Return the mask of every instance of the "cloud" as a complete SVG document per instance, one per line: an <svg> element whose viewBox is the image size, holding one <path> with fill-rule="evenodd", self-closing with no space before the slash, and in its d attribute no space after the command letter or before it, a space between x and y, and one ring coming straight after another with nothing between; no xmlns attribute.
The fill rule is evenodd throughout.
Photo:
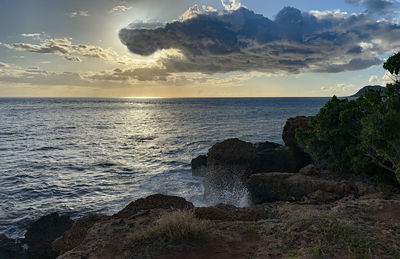
<svg viewBox="0 0 400 259"><path fill-rule="evenodd" d="M114 8L109 11L109 13L116 15L121 14L131 9L133 7L129 7L122 5L118 5L120 6L115 6Z"/></svg>
<svg viewBox="0 0 400 259"><path fill-rule="evenodd" d="M221 2L223 6L225 9L226 10L230 11L234 10L238 10L239 8L243 7L240 1L241 0L221 0Z"/></svg>
<svg viewBox="0 0 400 259"><path fill-rule="evenodd" d="M320 90L325 91L333 91L334 89L330 87L321 87Z"/></svg>
<svg viewBox="0 0 400 259"><path fill-rule="evenodd" d="M181 15L180 20L183 21L194 18L195 17L203 13L199 8L197 4L190 8Z"/></svg>
<svg viewBox="0 0 400 259"><path fill-rule="evenodd" d="M36 39L40 39L41 33L24 33L20 35L23 37L32 38Z"/></svg>
<svg viewBox="0 0 400 259"><path fill-rule="evenodd" d="M6 68L10 66L6 63L0 62L0 69L1 67Z"/></svg>
<svg viewBox="0 0 400 259"><path fill-rule="evenodd" d="M347 15L341 11L303 13L296 8L286 7L279 12L274 20L269 19L244 8L220 14L215 12L202 13L188 19L168 23L161 27L147 28L136 28L130 27L120 30L119 36L121 41L133 53L145 56L151 55L161 50L173 49L181 55L173 55L160 59L162 69L166 73L197 72L208 74L221 73L237 71L256 71L275 74L282 73L292 74L309 72L332 73L360 70L383 63L379 56L386 53L391 53L400 46L400 38L396 36L400 34L400 25L384 21L377 21L367 14L357 14Z"/></svg>
<svg viewBox="0 0 400 259"><path fill-rule="evenodd" d="M70 61L81 62L82 60L79 56L84 57L97 58L116 63L125 63L124 59L111 49L105 49L101 47L93 45L83 44L74 44L68 39L64 38L62 39L47 39L41 40L39 44L22 43L2 44L5 47L19 51L23 51L36 53L47 54L55 54L61 56Z"/></svg>
<svg viewBox="0 0 400 259"><path fill-rule="evenodd" d="M368 82L370 83L374 83L378 82L378 77L376 75L372 75L372 77L371 75Z"/></svg>
<svg viewBox="0 0 400 259"><path fill-rule="evenodd" d="M366 7L367 8L366 12L373 13L383 14L387 14L389 12L393 9L399 7L399 3L394 1L388 0L346 0L346 2L355 5L362 5Z"/></svg>
<svg viewBox="0 0 400 259"><path fill-rule="evenodd" d="M85 17L89 16L89 15L88 11L74 11L76 12L72 12L67 15L71 17L71 18L78 17Z"/></svg>
<svg viewBox="0 0 400 259"><path fill-rule="evenodd" d="M16 69L0 70L0 82L18 83L34 85L63 85L86 86L90 86L91 82L83 78L80 74L71 72L67 72L59 73L49 72L42 70L38 67L29 67L25 69Z"/></svg>

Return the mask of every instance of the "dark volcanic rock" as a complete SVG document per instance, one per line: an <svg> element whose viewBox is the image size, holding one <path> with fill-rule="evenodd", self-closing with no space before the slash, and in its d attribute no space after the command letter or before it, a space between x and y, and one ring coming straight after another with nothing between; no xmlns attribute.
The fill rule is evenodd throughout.
<svg viewBox="0 0 400 259"><path fill-rule="evenodd" d="M207 156L203 155L201 155L197 157L193 159L192 159L191 163L192 175L195 176L205 176L207 169Z"/></svg>
<svg viewBox="0 0 400 259"><path fill-rule="evenodd" d="M287 120L282 133L282 138L286 146L297 147L299 146L295 137L295 130L297 129L308 130L312 128L308 125L308 122L311 117L301 116L296 116L298 117L290 118Z"/></svg>
<svg viewBox="0 0 400 259"><path fill-rule="evenodd" d="M142 198L132 202L128 205L122 210L113 216L117 218L126 218L137 213L142 210L161 209L191 209L194 207L192 203L187 201L183 198L175 196L169 196L160 194L157 194L146 197L147 198Z"/></svg>
<svg viewBox="0 0 400 259"><path fill-rule="evenodd" d="M252 172L252 168L257 162L256 149L252 143L245 142L236 138L226 140L220 143L215 144L208 152L207 165L207 171L204 180L204 198L209 201L215 203L223 202L226 203L234 203L240 201L246 194L246 179Z"/></svg>
<svg viewBox="0 0 400 259"><path fill-rule="evenodd" d="M51 244L55 239L59 237L67 230L71 228L73 221L67 216L60 216L56 213L52 213L52 214L42 217L29 226L25 235L24 243L28 245L28 250L29 258L55 258L58 254L52 250Z"/></svg>
<svg viewBox="0 0 400 259"><path fill-rule="evenodd" d="M313 201L324 203L340 199L347 195L354 194L354 191L350 183L342 181L325 179L320 177L307 176L301 174L279 173L252 174L249 179L249 189L253 203L257 204L266 202L283 201L288 201L315 200Z"/></svg>
<svg viewBox="0 0 400 259"><path fill-rule="evenodd" d="M7 259L11 258L22 259L29 258L28 256L22 247L20 242L17 240L8 238L4 235L0 235L0 259Z"/></svg>
<svg viewBox="0 0 400 259"><path fill-rule="evenodd" d="M249 176L255 173L266 172L286 172L295 173L300 169L311 162L311 159L302 151L299 148L293 147L282 146L276 143L268 142L254 144L242 141L238 139L229 139L215 145L208 151L207 166L207 170L204 181L205 192L204 193L204 198L209 201L217 203L220 202L226 202L235 204L246 195L247 189L247 180Z"/></svg>
<svg viewBox="0 0 400 259"><path fill-rule="evenodd" d="M212 170L217 170L221 167L226 167L226 165L233 165L242 167L247 168L253 163L256 158L256 152L255 148L253 144L248 142L242 141L236 138L225 140L212 146L208 153L207 169Z"/></svg>
<svg viewBox="0 0 400 259"><path fill-rule="evenodd" d="M252 169L252 172L284 172L295 173L306 165L313 161L305 153L297 148L284 146L273 149L268 149L258 152L257 153L257 158Z"/></svg>

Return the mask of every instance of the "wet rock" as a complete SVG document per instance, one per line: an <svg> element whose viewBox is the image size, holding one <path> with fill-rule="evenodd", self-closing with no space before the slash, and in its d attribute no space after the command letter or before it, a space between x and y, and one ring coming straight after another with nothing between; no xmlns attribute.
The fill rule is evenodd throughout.
<svg viewBox="0 0 400 259"><path fill-rule="evenodd" d="M254 144L236 139L229 139L215 145L208 151L207 166L207 170L204 181L204 198L209 201L215 203L221 202L239 205L240 200L246 199L247 185L247 181L249 176L255 173L264 172L286 172L295 173L300 169L312 161L304 152L297 148L284 146L271 142L267 142Z"/></svg>
<svg viewBox="0 0 400 259"><path fill-rule="evenodd" d="M317 202L323 203L336 200L342 198L347 195L354 194L353 190L350 183L343 181L326 179L298 174L280 173L265 173L263 174L255 174L249 177L249 189L251 197L253 203L257 204L266 202L283 201L298 201L311 199Z"/></svg>
<svg viewBox="0 0 400 259"><path fill-rule="evenodd" d="M53 250L59 254L63 254L68 251L71 250L81 244L85 238L89 229L96 223L102 220L105 220L109 218L108 216L99 215L93 214L89 214L89 215L82 217L75 221L71 228L53 242L52 245Z"/></svg>
<svg viewBox="0 0 400 259"><path fill-rule="evenodd" d="M55 258L58 254L52 249L51 244L55 239L61 236L64 232L72 227L73 221L67 216L59 216L58 213L54 213L42 217L29 226L25 235L24 245L25 243L28 247L29 258Z"/></svg>
<svg viewBox="0 0 400 259"><path fill-rule="evenodd" d="M300 146L299 145L295 137L295 130L297 129L308 130L312 128L308 125L309 120L311 117L302 116L298 116L293 118L289 118L286 122L282 133L282 138L286 146L296 147Z"/></svg>
<svg viewBox="0 0 400 259"><path fill-rule="evenodd" d="M207 156L203 155L201 155L197 157L193 159L192 159L191 163L192 175L195 176L200 176L204 177L206 173L207 169Z"/></svg>
<svg viewBox="0 0 400 259"><path fill-rule="evenodd" d="M239 201L246 193L246 180L252 171L252 167L257 161L256 149L252 143L245 142L236 138L226 140L220 143L215 144L208 152L207 165L207 170L204 181L204 199L211 202L216 203L222 202L229 203Z"/></svg>

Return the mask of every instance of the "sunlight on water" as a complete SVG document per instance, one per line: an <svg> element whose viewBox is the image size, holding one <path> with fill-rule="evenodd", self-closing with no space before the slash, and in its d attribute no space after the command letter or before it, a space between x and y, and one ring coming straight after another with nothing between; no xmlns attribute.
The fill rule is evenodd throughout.
<svg viewBox="0 0 400 259"><path fill-rule="evenodd" d="M18 99L0 98L0 201L0 233L5 233L10 236L21 236L28 224L39 217L54 211L76 217L91 212L113 214L134 200L155 193L161 193L182 196L200 207L208 204L202 200L204 188L201 177L191 177L190 162L192 158L207 151L212 145L227 138L237 137L247 141L258 142L267 140L282 143L281 136L282 127L288 117L315 114L326 100L321 98L301 99L297 98L183 99L135 98L101 99L69 98L63 99L41 98ZM230 203L240 206L248 204L248 197L244 191L239 200ZM227 194L227 198L239 196Z"/></svg>

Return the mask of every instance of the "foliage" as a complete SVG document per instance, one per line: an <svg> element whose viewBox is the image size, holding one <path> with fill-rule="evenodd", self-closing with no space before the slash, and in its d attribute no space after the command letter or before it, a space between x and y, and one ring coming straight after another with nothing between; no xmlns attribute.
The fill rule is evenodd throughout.
<svg viewBox="0 0 400 259"><path fill-rule="evenodd" d="M394 173L400 184L400 130L400 82L396 79L393 84L388 84L384 95L372 90L367 91L364 95L354 100L340 99L335 96L331 99L309 123L312 129L308 131L296 130L296 137L299 142L305 145L307 150L320 165L339 172L364 173L376 173L386 170ZM393 75L398 75L400 70L400 52L387 60L383 66Z"/></svg>
<svg viewBox="0 0 400 259"><path fill-rule="evenodd" d="M400 71L400 52L396 54L387 59L388 60L384 63L383 68L387 70L393 75L398 75Z"/></svg>
<svg viewBox="0 0 400 259"><path fill-rule="evenodd" d="M373 111L361 119L362 129L360 136L364 152L373 162L386 169L395 173L398 181L400 184L400 131L398 130L400 127L400 103L399 84L395 82L395 84L387 86L386 95L383 97L377 96L376 92L374 98L369 98ZM370 95L374 95L374 93L367 93Z"/></svg>
<svg viewBox="0 0 400 259"><path fill-rule="evenodd" d="M313 157L322 167L326 167L332 170L342 172L366 172L374 168L370 159L364 156L362 150L361 142L358 136L360 135L362 126L359 118L364 117L365 111L362 107L363 97L359 99L350 101L346 99L341 100L334 95L314 118L313 116L309 121L312 130L307 131L297 130L296 136L300 143L304 144Z"/></svg>

